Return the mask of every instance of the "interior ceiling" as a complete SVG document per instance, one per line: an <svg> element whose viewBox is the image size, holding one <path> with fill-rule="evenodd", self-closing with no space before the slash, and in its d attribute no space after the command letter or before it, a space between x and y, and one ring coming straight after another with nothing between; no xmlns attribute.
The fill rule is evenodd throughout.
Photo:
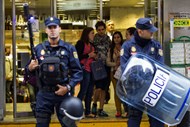
<svg viewBox="0 0 190 127"><path fill-rule="evenodd" d="M16 13L18 14L22 14L23 13L23 9L22 4L26 2L29 3L30 9L30 10L34 10L32 11L34 12L30 11L34 16L34 13L46 15L51 13L51 11L50 7L53 0L15 0L16 9ZM139 2L145 1L143 0L101 0L103 1L103 5L104 9L103 9L105 18L106 17L109 18L109 14L111 6L112 7L133 7ZM90 17L92 17L96 18L96 17L99 13L99 0L96 0L97 4L97 8L96 9L78 10L76 11L75 9L71 10L59 10L59 9L64 7L62 6L66 6L65 4L61 4L62 7L58 7L59 5L57 5L57 11L58 11L57 14L69 14L73 15L80 14L90 15ZM6 9L5 13L9 15L11 15L12 11L12 0L6 0L5 3L5 9ZM57 0L57 2L61 3L65 3L71 1L79 1L85 3L87 0ZM143 5L139 5L142 7L143 7ZM91 0L88 0L89 1Z"/></svg>
<svg viewBox="0 0 190 127"><path fill-rule="evenodd" d="M111 7L132 7L139 2L143 1L141 0L110 0L109 5Z"/></svg>
<svg viewBox="0 0 190 127"><path fill-rule="evenodd" d="M139 2L143 1L141 0L113 0L107 1L109 0L103 0L103 3L107 3L105 5L105 7L132 7ZM50 6L50 0L15 0L16 4L18 1L19 3L22 2L30 2L30 4L36 8L40 8L40 7L44 8ZM9 7L8 8L12 6L10 1L12 0L6 0L5 3L5 7ZM96 1L99 3L99 0ZM68 1L70 0L65 0Z"/></svg>

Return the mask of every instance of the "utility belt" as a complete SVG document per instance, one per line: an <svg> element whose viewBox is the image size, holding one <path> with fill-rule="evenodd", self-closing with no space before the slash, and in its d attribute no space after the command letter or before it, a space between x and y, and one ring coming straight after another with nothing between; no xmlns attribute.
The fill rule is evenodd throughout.
<svg viewBox="0 0 190 127"><path fill-rule="evenodd" d="M54 92L58 90L59 88L56 86L42 86L40 89L40 90L48 92Z"/></svg>

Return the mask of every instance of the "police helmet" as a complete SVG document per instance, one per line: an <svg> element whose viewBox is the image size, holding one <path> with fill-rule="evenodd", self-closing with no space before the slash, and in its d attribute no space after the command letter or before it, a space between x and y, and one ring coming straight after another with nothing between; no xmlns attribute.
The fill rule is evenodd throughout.
<svg viewBox="0 0 190 127"><path fill-rule="evenodd" d="M62 115L66 115L68 117L73 120L79 120L83 118L83 112L84 110L83 105L81 100L76 97L74 97L70 96L70 97L65 98L62 102L60 106L60 112Z"/></svg>

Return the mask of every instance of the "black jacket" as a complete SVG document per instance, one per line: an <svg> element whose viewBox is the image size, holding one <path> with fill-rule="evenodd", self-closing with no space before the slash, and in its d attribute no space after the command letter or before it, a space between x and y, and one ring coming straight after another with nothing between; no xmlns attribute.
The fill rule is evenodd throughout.
<svg viewBox="0 0 190 127"><path fill-rule="evenodd" d="M85 44L82 40L79 40L79 42L78 40L75 46L75 47L77 51L78 55L80 61L85 58L88 58L89 57L88 54L83 54L84 50ZM94 47L92 43L90 43L93 47Z"/></svg>

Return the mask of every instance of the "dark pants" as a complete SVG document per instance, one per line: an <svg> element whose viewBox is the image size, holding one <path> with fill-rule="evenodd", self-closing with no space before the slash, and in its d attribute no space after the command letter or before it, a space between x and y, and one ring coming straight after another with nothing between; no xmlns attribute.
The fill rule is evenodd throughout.
<svg viewBox="0 0 190 127"><path fill-rule="evenodd" d="M30 84L28 84L28 89L30 97L30 105L33 113L36 118L36 114L34 113L36 113L35 108L36 110L36 95L38 90L37 86L34 86Z"/></svg>
<svg viewBox="0 0 190 127"><path fill-rule="evenodd" d="M13 82L8 80L6 82L6 100L7 102L11 102L11 98L13 98L13 87L12 89L13 85Z"/></svg>
<svg viewBox="0 0 190 127"><path fill-rule="evenodd" d="M78 98L82 101L84 97L85 105L85 115L87 115L91 113L91 104L93 92L94 84L93 80L92 75L91 73L86 71L87 70L83 70L83 79L80 85L80 91L78 95Z"/></svg>
<svg viewBox="0 0 190 127"><path fill-rule="evenodd" d="M36 97L37 91L38 91L36 86L32 86L31 84L28 84L28 89L30 96L30 102L35 102L36 101Z"/></svg>
<svg viewBox="0 0 190 127"><path fill-rule="evenodd" d="M128 108L128 113L129 115L127 125L128 123L128 127L140 127L141 120L142 118L143 112L137 109L130 106ZM149 118L150 127L164 127L164 123L161 122L157 120L150 116L148 116Z"/></svg>
<svg viewBox="0 0 190 127"><path fill-rule="evenodd" d="M179 127L190 127L190 111L187 111L180 124L176 126Z"/></svg>
<svg viewBox="0 0 190 127"><path fill-rule="evenodd" d="M38 94L37 92L36 103L36 118L37 122L36 127L49 127L49 124L51 120L51 116L54 112L54 108L55 108L58 119L62 126L62 127L66 127L65 126L62 120L64 116L60 113L60 105L64 98L68 97L68 94L67 94L63 96L59 96L54 93L54 91L47 91L39 90Z"/></svg>
<svg viewBox="0 0 190 127"><path fill-rule="evenodd" d="M107 103L110 99L110 93L109 89L111 81L110 72L111 74L111 67L106 66L107 76L107 85L105 90L106 94L105 100Z"/></svg>

